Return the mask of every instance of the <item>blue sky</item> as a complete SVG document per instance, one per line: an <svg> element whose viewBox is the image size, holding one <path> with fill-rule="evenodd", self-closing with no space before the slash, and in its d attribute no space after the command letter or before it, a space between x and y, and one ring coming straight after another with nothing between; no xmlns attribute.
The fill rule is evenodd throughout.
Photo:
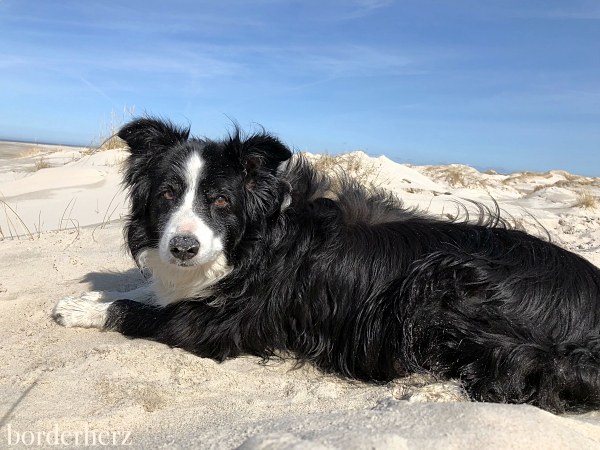
<svg viewBox="0 0 600 450"><path fill-rule="evenodd" d="M0 138L89 144L113 111L122 112L124 105L135 106L135 112L160 115L181 123L190 123L194 134L217 138L225 133L233 118L246 128L257 122L299 150L339 152L361 149L372 155L384 154L397 161L419 164L458 163L510 171L564 169L575 173L600 176L600 1L461 0L431 1L346 0L252 1L56 0L0 0Z"/></svg>

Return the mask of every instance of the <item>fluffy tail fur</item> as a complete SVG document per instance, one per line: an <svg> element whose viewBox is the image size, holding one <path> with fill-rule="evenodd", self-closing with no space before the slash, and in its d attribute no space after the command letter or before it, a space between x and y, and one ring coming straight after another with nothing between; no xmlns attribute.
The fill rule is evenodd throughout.
<svg viewBox="0 0 600 450"><path fill-rule="evenodd" d="M530 403L557 413L584 404L587 409L600 406L600 338L596 305L600 297L597 276L586 273L591 266L582 260L570 258L570 268L563 268L560 281L552 276L561 260L561 248L544 246L546 253L536 264L538 271L530 273L527 269L531 265L520 258L511 259L509 251L501 260L490 252L475 255L462 252L437 252L416 263L408 277L398 285L398 296L408 300L399 303L398 316L404 318L401 357L404 366L415 371L429 371L460 379L472 398L482 401L509 403ZM505 278L506 271L512 272L514 276Z"/></svg>

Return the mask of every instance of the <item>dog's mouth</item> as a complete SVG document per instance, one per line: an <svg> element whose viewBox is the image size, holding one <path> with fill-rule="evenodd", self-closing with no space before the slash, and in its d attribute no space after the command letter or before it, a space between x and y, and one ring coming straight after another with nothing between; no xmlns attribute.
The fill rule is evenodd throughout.
<svg viewBox="0 0 600 450"><path fill-rule="evenodd" d="M172 261L171 264L176 266L179 267L186 268L195 267L199 265L197 264L192 263L194 262L189 261Z"/></svg>

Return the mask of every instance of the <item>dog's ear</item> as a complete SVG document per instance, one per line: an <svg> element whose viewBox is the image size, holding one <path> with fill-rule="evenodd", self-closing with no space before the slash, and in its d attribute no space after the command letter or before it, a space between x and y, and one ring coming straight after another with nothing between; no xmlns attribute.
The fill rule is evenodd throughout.
<svg viewBox="0 0 600 450"><path fill-rule="evenodd" d="M138 156L156 152L180 143L187 141L190 132L190 128L178 127L168 121L152 118L142 118L131 122L122 127L118 133L118 137L126 142L132 154Z"/></svg>
<svg viewBox="0 0 600 450"><path fill-rule="evenodd" d="M240 156L240 161L247 176L252 177L261 171L273 174L277 169L280 163L287 160L291 157L292 153L289 148L282 143L279 139L265 132L259 134L255 134L242 141Z"/></svg>

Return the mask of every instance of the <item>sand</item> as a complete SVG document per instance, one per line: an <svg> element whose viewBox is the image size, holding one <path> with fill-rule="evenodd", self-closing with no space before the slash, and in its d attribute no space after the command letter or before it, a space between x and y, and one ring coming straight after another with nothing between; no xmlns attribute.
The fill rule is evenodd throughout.
<svg viewBox="0 0 600 450"><path fill-rule="evenodd" d="M600 448L600 413L594 412L556 416L531 406L487 404L465 401L456 384L415 376L382 385L367 384L322 374L310 366L295 368L292 360L278 360L265 364L253 357L241 357L221 364L149 341L128 339L116 333L58 327L49 317L58 298L91 290L130 290L145 282L123 248L121 216L126 213L127 202L119 187L124 151L114 150L87 156L69 149L47 155L51 167L34 172L23 171L34 164L36 157L4 159L0 171L0 198L17 213L24 226L8 208L0 211L0 447L33 447L87 446L105 447L162 448L328 449L503 448ZM377 183L396 192L408 203L440 216L456 215L455 200L474 199L493 206L492 197L512 216L534 232L540 232L536 221L547 229L554 241L600 265L600 215L598 210L574 207L579 189L600 196L600 180L575 176L559 171L543 174L484 174L463 166L411 167L359 154L360 158L377 169ZM456 393L452 402L438 402L437 392Z"/></svg>

